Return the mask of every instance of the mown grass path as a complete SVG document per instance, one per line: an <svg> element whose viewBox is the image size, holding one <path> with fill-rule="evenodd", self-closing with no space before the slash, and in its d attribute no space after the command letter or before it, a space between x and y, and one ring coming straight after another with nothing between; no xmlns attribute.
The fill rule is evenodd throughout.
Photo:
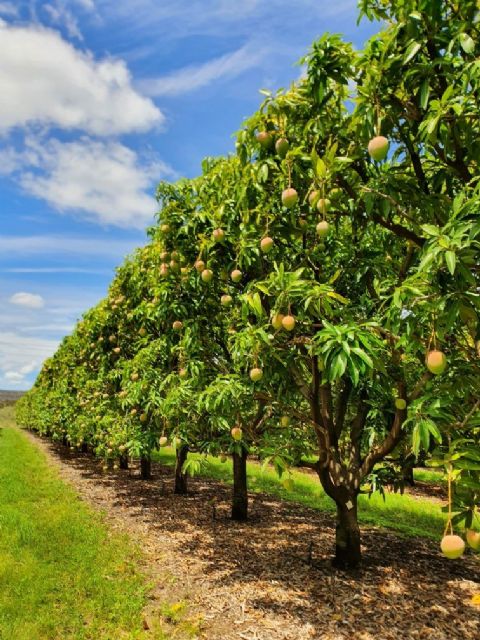
<svg viewBox="0 0 480 640"><path fill-rule="evenodd" d="M143 637L142 614L146 593L145 581L136 568L137 553L126 536L111 533L103 523L100 516L80 501L73 489L62 482L54 469L49 466L44 456L14 425L12 407L0 410L0 636L2 640L93 639L97 640L130 639Z"/></svg>

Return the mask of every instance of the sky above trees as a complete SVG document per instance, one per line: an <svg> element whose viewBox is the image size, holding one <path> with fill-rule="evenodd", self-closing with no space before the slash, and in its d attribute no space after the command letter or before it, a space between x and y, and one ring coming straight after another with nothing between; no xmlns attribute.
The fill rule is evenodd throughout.
<svg viewBox="0 0 480 640"><path fill-rule="evenodd" d="M86 309L104 295L114 270L128 252L145 241L145 228L152 223L156 205L153 195L158 180L197 175L202 157L233 152L233 133L241 126L242 120L257 108L262 98L258 90L286 87L303 72L295 63L324 31L341 33L358 47L379 27L363 21L358 27L356 0L300 0L296 2L249 0L240 3L227 0L50 0L0 1L0 302L0 388L29 388L43 361Z"/></svg>

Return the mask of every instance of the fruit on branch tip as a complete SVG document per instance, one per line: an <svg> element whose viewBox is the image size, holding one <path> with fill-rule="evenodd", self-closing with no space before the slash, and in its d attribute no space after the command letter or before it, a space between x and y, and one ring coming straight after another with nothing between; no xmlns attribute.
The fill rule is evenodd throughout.
<svg viewBox="0 0 480 640"><path fill-rule="evenodd" d="M115 347L113 350L114 353L117 354L121 353L121 348L119 347Z"/></svg>
<svg viewBox="0 0 480 640"><path fill-rule="evenodd" d="M130 379L133 381L137 381L139 378L139 374L136 372L135 372L131 374Z"/></svg>
<svg viewBox="0 0 480 640"><path fill-rule="evenodd" d="M336 187L336 188L331 189L329 192L329 197L332 199L337 199L341 197L343 193L342 189Z"/></svg>
<svg viewBox="0 0 480 640"><path fill-rule="evenodd" d="M298 200L298 194L295 189L290 187L286 189L282 192L281 199L284 206L288 208L292 208L297 204Z"/></svg>
<svg viewBox="0 0 480 640"><path fill-rule="evenodd" d="M162 224L160 227L161 232L166 234L167 233L170 231L170 225L165 223L166 224Z"/></svg>
<svg viewBox="0 0 480 640"><path fill-rule="evenodd" d="M172 327L174 331L179 331L183 328L183 324L182 321L178 320L176 320L172 323Z"/></svg>
<svg viewBox="0 0 480 640"><path fill-rule="evenodd" d="M137 414L137 410L136 408L132 408L130 412L131 415L133 416Z"/></svg>
<svg viewBox="0 0 480 640"><path fill-rule="evenodd" d="M143 413L140 416L140 420L143 424L144 423L146 422L148 418L147 414Z"/></svg>
<svg viewBox="0 0 480 640"><path fill-rule="evenodd" d="M395 407L400 410L404 410L406 408L407 404L405 399L401 398L396 398L395 401Z"/></svg>
<svg viewBox="0 0 480 640"><path fill-rule="evenodd" d="M236 269L231 272L231 278L233 282L238 283L242 278L242 272L238 269Z"/></svg>
<svg viewBox="0 0 480 640"><path fill-rule="evenodd" d="M212 270L208 269L204 269L201 273L201 280L202 278L203 282L208 283L212 280L213 276L213 274Z"/></svg>
<svg viewBox="0 0 480 640"><path fill-rule="evenodd" d="M280 423L281 427L285 428L289 426L290 424L290 416L286 415L282 415L280 419Z"/></svg>
<svg viewBox="0 0 480 640"><path fill-rule="evenodd" d="M159 446L162 447L166 446L168 443L168 438L165 436L161 436L159 439Z"/></svg>
<svg viewBox="0 0 480 640"><path fill-rule="evenodd" d="M166 263L162 263L160 266L160 274L161 276L165 276L168 275L169 271L169 265Z"/></svg>
<svg viewBox="0 0 480 640"><path fill-rule="evenodd" d="M171 252L171 256L170 256L172 260L178 261L180 259L180 255L178 251L175 250Z"/></svg>
<svg viewBox="0 0 480 640"><path fill-rule="evenodd" d="M180 266L178 262L174 260L171 260L169 264L170 268L173 272L177 272L180 270Z"/></svg>
<svg viewBox="0 0 480 640"><path fill-rule="evenodd" d="M321 238L325 238L328 234L329 230L329 224L327 221L323 220L316 225L316 231L317 235Z"/></svg>
<svg viewBox="0 0 480 640"><path fill-rule="evenodd" d="M288 331L292 331L294 329L296 322L294 316L290 315L286 315L282 320L282 327Z"/></svg>
<svg viewBox="0 0 480 640"><path fill-rule="evenodd" d="M379 162L385 159L388 153L389 147L389 143L388 139L383 136L376 136L369 141L368 146L368 152L372 159Z"/></svg>
<svg viewBox="0 0 480 640"><path fill-rule="evenodd" d="M239 441L241 440L242 436L242 429L238 427L233 427L231 430L231 435L234 440Z"/></svg>
<svg viewBox="0 0 480 640"><path fill-rule="evenodd" d="M213 231L212 236L215 242L221 242L225 239L225 234L224 230L220 228L217 228Z"/></svg>
<svg viewBox="0 0 480 640"><path fill-rule="evenodd" d="M186 378L188 374L187 369L182 367L181 369L180 367L178 374L181 379L185 379Z"/></svg>
<svg viewBox="0 0 480 640"><path fill-rule="evenodd" d="M443 373L445 371L447 364L447 360L445 355L442 351L436 350L432 350L427 353L426 360L426 365L428 370L432 373L436 375Z"/></svg>
<svg viewBox="0 0 480 640"><path fill-rule="evenodd" d="M199 259L194 264L194 266L197 272L201 273L205 268L205 263L203 260Z"/></svg>
<svg viewBox="0 0 480 640"><path fill-rule="evenodd" d="M317 203L317 208L318 212L324 214L328 212L330 210L331 206L331 201L327 198L319 198L318 202Z"/></svg>
<svg viewBox="0 0 480 640"><path fill-rule="evenodd" d="M260 245L261 251L264 253L268 253L272 248L274 244L274 242L272 238L267 236L261 239Z"/></svg>
<svg viewBox="0 0 480 640"><path fill-rule="evenodd" d="M181 267L180 271L183 276L187 275L189 270L188 267Z"/></svg>
<svg viewBox="0 0 480 640"><path fill-rule="evenodd" d="M282 322L284 318L284 315L280 313L277 313L273 315L271 322L274 329L277 330L281 329L283 325Z"/></svg>
<svg viewBox="0 0 480 640"><path fill-rule="evenodd" d="M115 335L111 335L109 336L109 340L111 343L115 343L117 339Z"/></svg>
<svg viewBox="0 0 480 640"><path fill-rule="evenodd" d="M255 382L259 381L262 379L263 375L263 371L261 368L255 367L250 370L250 379Z"/></svg>
<svg viewBox="0 0 480 640"><path fill-rule="evenodd" d="M480 532L479 532L469 529L466 533L466 540L469 546L475 551L480 552Z"/></svg>
<svg viewBox="0 0 480 640"><path fill-rule="evenodd" d="M442 538L440 546L442 552L447 558L452 559L456 559L463 555L465 548L465 543L461 537L457 535L447 535Z"/></svg>
<svg viewBox="0 0 480 640"><path fill-rule="evenodd" d="M138 332L138 333L141 337L145 337L147 333L147 331L145 327L141 327Z"/></svg>
<svg viewBox="0 0 480 640"><path fill-rule="evenodd" d="M300 217L298 221L299 225L299 226L301 229L305 229L307 226L307 221L304 217Z"/></svg>
<svg viewBox="0 0 480 640"><path fill-rule="evenodd" d="M164 251L160 253L160 257L159 255L161 261L164 262L168 261L170 256L169 257L169 253L166 251Z"/></svg>
<svg viewBox="0 0 480 640"><path fill-rule="evenodd" d="M221 296L221 305L224 306L230 306L232 302L232 296L227 294L225 294Z"/></svg>
<svg viewBox="0 0 480 640"><path fill-rule="evenodd" d="M284 137L282 137L277 140L275 144L275 149L277 153L281 158L285 157L290 147L290 144L288 140Z"/></svg>
<svg viewBox="0 0 480 640"><path fill-rule="evenodd" d="M272 145L273 141L273 136L267 131L260 131L256 134L256 138L259 143L263 148L267 149Z"/></svg>

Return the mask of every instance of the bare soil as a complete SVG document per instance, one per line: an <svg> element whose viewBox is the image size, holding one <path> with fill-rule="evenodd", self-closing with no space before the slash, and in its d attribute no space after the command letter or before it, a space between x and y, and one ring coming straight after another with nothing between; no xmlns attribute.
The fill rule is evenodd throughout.
<svg viewBox="0 0 480 640"><path fill-rule="evenodd" d="M127 533L138 543L143 553L145 570L153 584L150 603L145 612L144 628L153 627L162 603L188 602L188 617L201 631L189 636L214 640L449 640L478 640L480 636L480 608L472 602L472 597L480 592L480 560L470 552L457 561L449 561L441 555L435 542L417 538L403 538L381 528L363 527L364 563L362 569L349 573L332 570L330 560L334 538L333 516L264 495L251 494L251 516L248 523L234 523L229 518L230 488L221 483L200 478L191 479L189 496L173 496L172 469L153 465L153 480L140 480L137 468L103 475L99 461L29 433L31 438L59 470L61 477L73 485L81 498L103 512L110 527ZM184 638L184 628L171 623L171 638Z"/></svg>

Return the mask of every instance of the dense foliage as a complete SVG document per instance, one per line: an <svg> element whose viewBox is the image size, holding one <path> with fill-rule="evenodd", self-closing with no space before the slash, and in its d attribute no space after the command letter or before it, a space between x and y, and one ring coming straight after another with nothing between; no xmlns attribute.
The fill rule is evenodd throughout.
<svg viewBox="0 0 480 640"><path fill-rule="evenodd" d="M336 560L339 565L356 565L360 559L360 537L357 521L357 494L391 484L400 486L405 467L420 455L445 468L455 487L452 521L472 529L480 525L476 509L480 494L479 315L480 109L479 12L476 0L457 3L432 0L360 0L361 14L385 22L387 26L359 52L336 35L324 35L304 58L305 77L289 89L270 94L238 133L235 156L205 159L200 177L158 186L158 225L150 229L151 241L120 266L107 298L88 313L46 363L33 389L19 404L22 423L75 446L89 445L107 461L141 455L145 474L151 450L169 440L174 443L185 471L187 448L234 457L236 482L233 516L246 517L245 461L248 451L272 462L287 481L291 465L310 465L337 506Z"/></svg>

